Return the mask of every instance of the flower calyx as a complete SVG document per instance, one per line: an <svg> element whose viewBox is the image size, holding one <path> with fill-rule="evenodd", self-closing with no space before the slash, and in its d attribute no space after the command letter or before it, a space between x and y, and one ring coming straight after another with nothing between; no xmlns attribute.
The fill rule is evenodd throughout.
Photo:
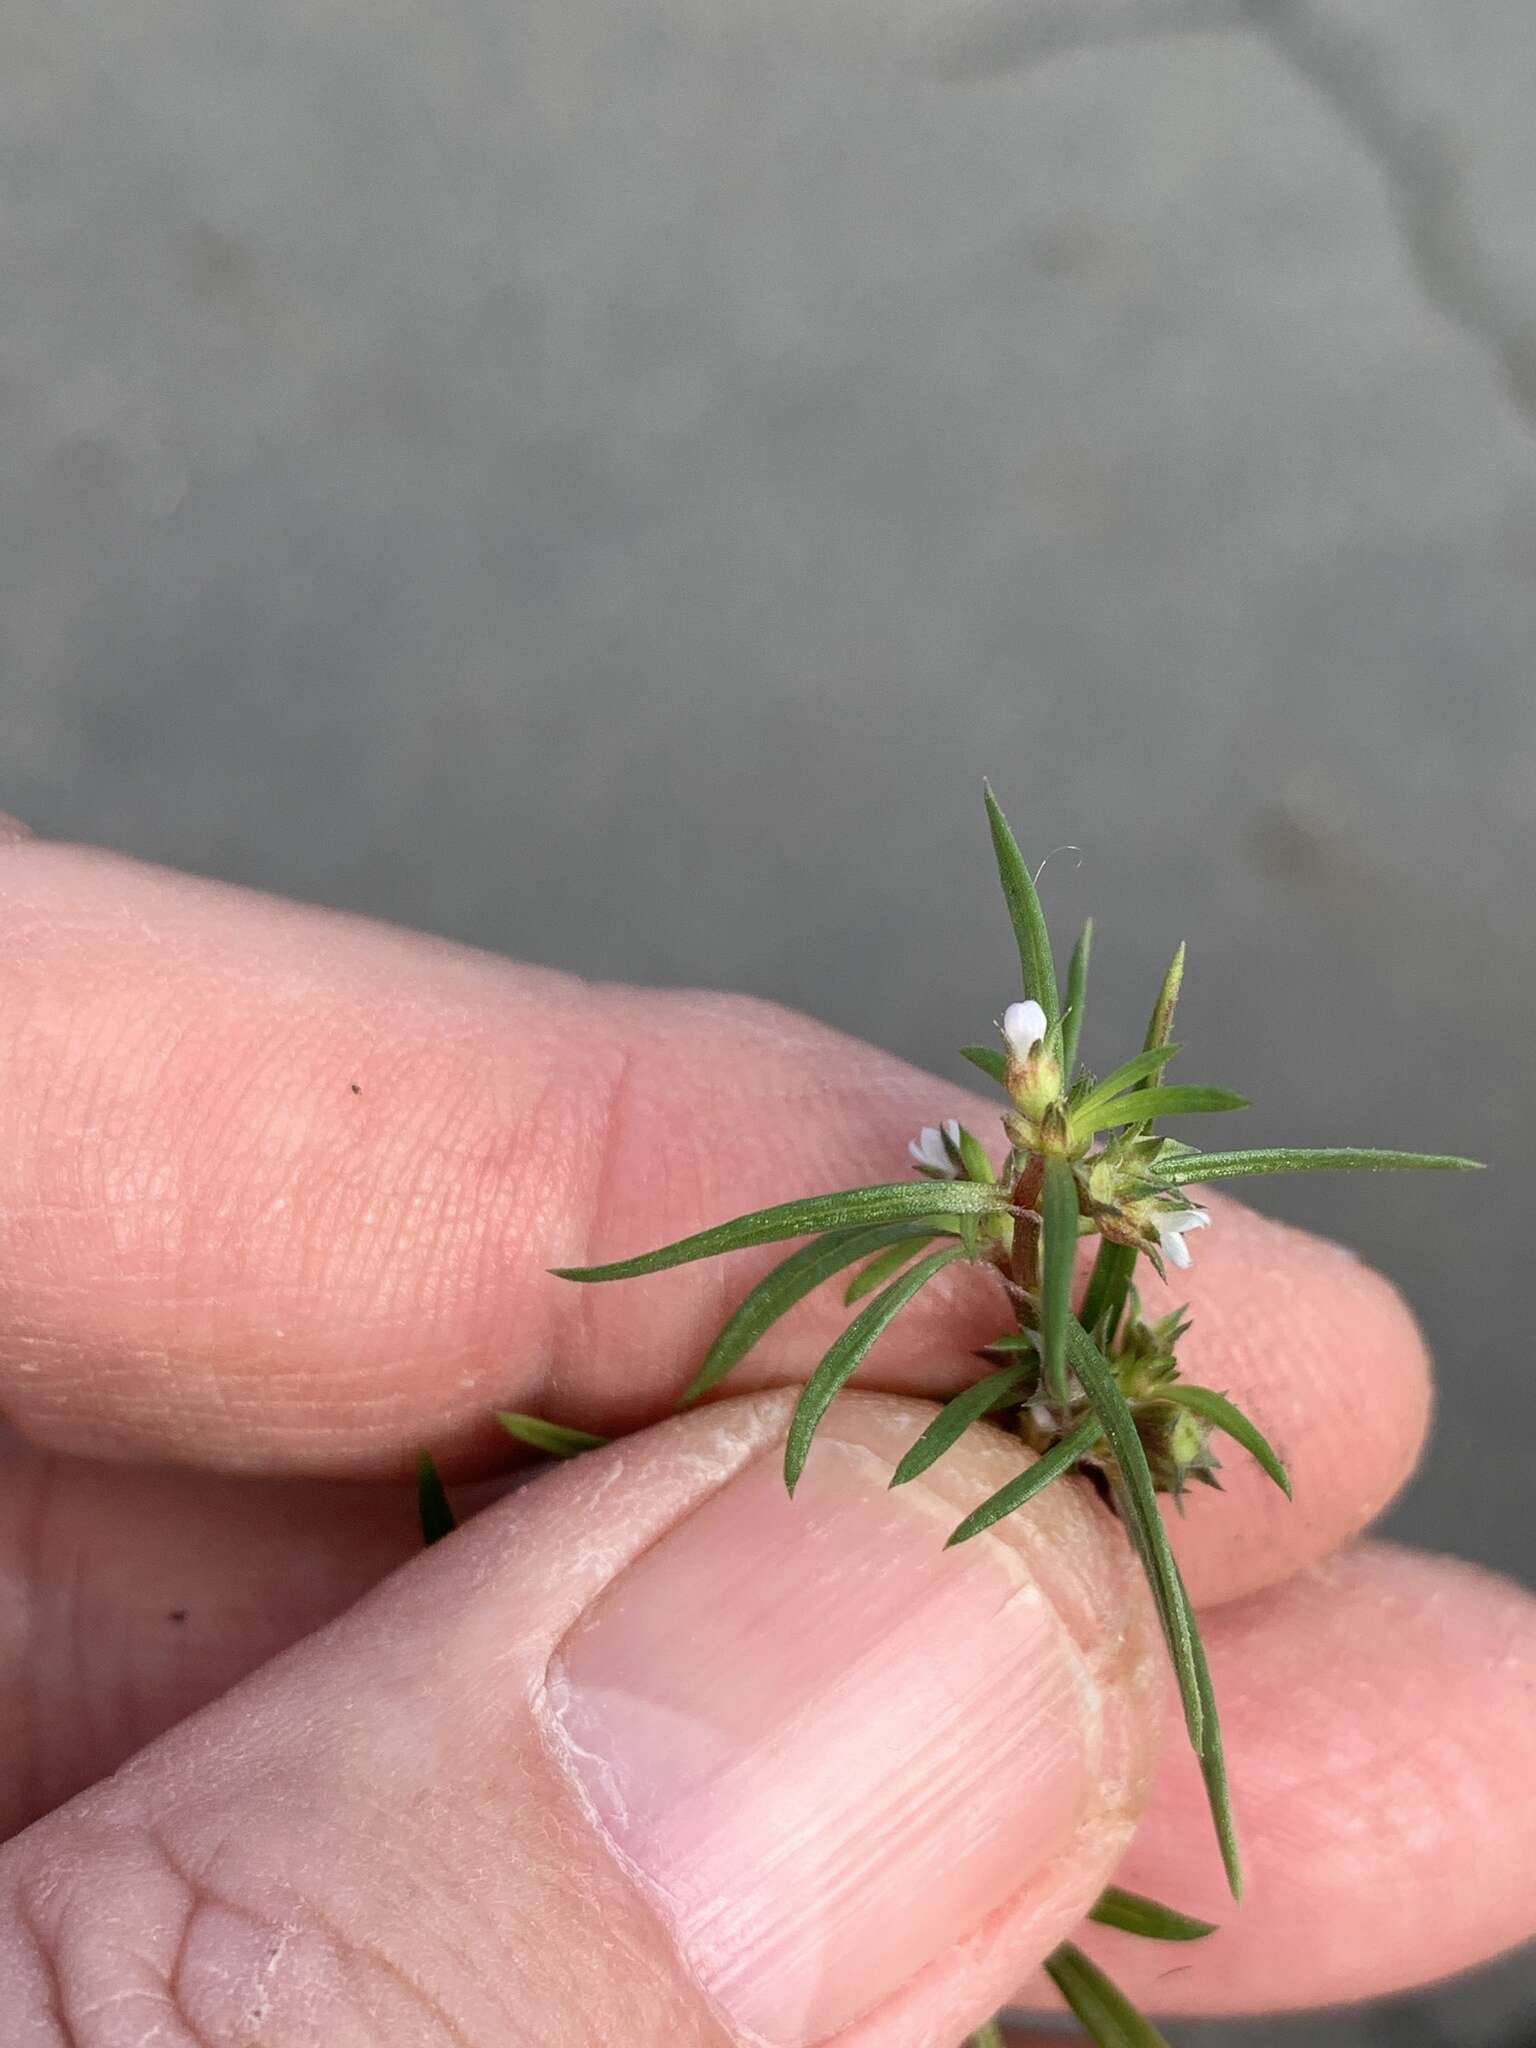
<svg viewBox="0 0 1536 2048"><path fill-rule="evenodd" d="M1008 1005L1000 1022L1006 1057L1003 1084L1022 1119L1021 1128L1027 1131L1037 1126L1050 1108L1060 1105L1064 1081L1059 1029L1050 1030L1042 1005L1027 997Z"/></svg>

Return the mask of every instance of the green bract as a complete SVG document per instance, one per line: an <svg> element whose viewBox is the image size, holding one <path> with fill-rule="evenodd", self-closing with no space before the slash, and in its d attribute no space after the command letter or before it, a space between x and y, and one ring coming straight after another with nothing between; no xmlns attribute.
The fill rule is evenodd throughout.
<svg viewBox="0 0 1536 2048"><path fill-rule="evenodd" d="M961 1521L949 1540L958 1544L1029 1505L1044 1487L1082 1470L1116 1509L1152 1590L1234 1897L1241 1877L1215 1700L1196 1621L1156 1497L1181 1499L1189 1483L1218 1484L1212 1436L1228 1438L1289 1494L1285 1466L1258 1427L1221 1392L1182 1381L1175 1352L1187 1326L1182 1310L1149 1323L1133 1281L1142 1258L1161 1276L1192 1261L1185 1237L1212 1221L1183 1191L1200 1183L1287 1171L1468 1170L1476 1161L1416 1152L1276 1147L1203 1152L1156 1129L1159 1118L1242 1110L1246 1099L1223 1088L1165 1080L1186 956L1181 944L1167 969L1141 1046L1100 1080L1078 1065L1093 929L1086 925L1070 960L1064 1008L1038 888L990 788L985 798L993 850L1019 958L1023 989L1000 1019L1001 1043L965 1046L963 1056L1005 1092L1000 1163L958 1122L925 1131L911 1147L917 1178L784 1202L602 1266L559 1269L571 1281L616 1281L759 1245L806 1239L750 1291L723 1328L682 1397L687 1403L716 1388L774 1323L822 1282L855 1266L844 1297L857 1311L810 1378L790 1423L784 1473L793 1491L826 1410L895 1317L946 1267L962 1261L994 1271L1007 1324L980 1354L995 1370L946 1404L899 1463L892 1484L912 1481L985 1417L1013 1432L1020 1446L1020 1472ZM1050 1959L1050 1973L1074 2013L1101 2048L1162 2040L1087 1957L1067 1944ZM1094 1913L1104 1923L1160 1939L1193 1940L1210 1928L1145 1900L1110 1891ZM568 1457L602 1440L530 1417L502 1415L503 1426L540 1450ZM453 1526L435 1474L423 1467L421 1500L429 1540ZM1097 1243L1086 1281L1077 1282L1081 1241Z"/></svg>

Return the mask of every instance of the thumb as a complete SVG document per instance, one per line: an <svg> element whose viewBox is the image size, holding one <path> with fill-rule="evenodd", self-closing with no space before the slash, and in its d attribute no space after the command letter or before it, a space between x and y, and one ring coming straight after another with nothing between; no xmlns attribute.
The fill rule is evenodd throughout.
<svg viewBox="0 0 1536 2048"><path fill-rule="evenodd" d="M506 2043L930 2048L978 2024L1081 1917L1126 1844L1150 1768L1159 1699L1148 1609L1117 1529L1082 1488L1057 1487L968 1547L943 1549L953 1523L1018 1468L1017 1446L978 1430L916 1484L888 1491L893 1464L932 1410L882 1396L846 1396L828 1417L795 1500L785 1498L778 1459L790 1396L723 1402L581 1458L503 1500L310 1639L11 1844L0 1858L0 1966L23 2043L288 2048L505 2048Z"/></svg>

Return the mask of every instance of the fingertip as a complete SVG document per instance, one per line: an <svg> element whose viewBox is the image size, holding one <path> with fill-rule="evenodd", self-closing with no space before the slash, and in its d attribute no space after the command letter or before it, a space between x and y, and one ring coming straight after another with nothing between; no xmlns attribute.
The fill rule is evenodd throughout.
<svg viewBox="0 0 1536 2048"><path fill-rule="evenodd" d="M1201 1792L1191 1761L1170 1744L1149 1815L1128 1860L1124 1883L1224 1921L1177 1980L1160 1982L1156 1957L1117 1933L1101 1937L1111 1972L1165 2011L1260 2013L1388 1995L1477 1964L1536 1935L1529 1871L1536 1866L1536 1809L1522 1791L1536 1781L1536 1602L1529 1591L1483 1568L1384 1542L1362 1542L1281 1587L1212 1616L1206 1631L1252 1883L1249 1910L1221 1916L1215 1871L1201 1836Z"/></svg>
<svg viewBox="0 0 1536 2048"><path fill-rule="evenodd" d="M1191 1304L1191 1325L1179 1353L1184 1377L1229 1393L1270 1442L1286 1471L1290 1488L1282 1490L1235 1442L1217 1437L1223 1491L1193 1498L1186 1516L1175 1520L1172 1534L1198 1605L1237 1598L1282 1580L1332 1552L1382 1512L1410 1477L1422 1452L1432 1409L1431 1363L1421 1328L1396 1284L1345 1247L1213 1193L1213 1225L1202 1241Z"/></svg>

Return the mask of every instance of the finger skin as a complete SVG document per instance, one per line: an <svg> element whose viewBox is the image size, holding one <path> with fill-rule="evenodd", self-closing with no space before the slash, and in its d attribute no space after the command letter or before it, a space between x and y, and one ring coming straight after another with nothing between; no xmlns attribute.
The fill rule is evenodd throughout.
<svg viewBox="0 0 1536 2048"><path fill-rule="evenodd" d="M1536 1934L1536 1597L1505 1580L1464 1563L1372 1541L1358 1545L1286 1586L1218 1611L1205 1626L1249 1882L1241 1910L1224 1897L1197 1779L1182 1744L1169 1742L1149 1814L1116 1881L1221 1925L1213 1938L1174 1949L1093 1928L1081 1938L1123 1987L1152 2009L1183 2014L1270 2012L1392 1994L1470 1967Z"/></svg>
<svg viewBox="0 0 1536 2048"><path fill-rule="evenodd" d="M594 1828L548 1735L550 1674L608 1589L737 1474L777 1448L787 1417L782 1395L717 1405L561 1469L504 1501L406 1568L348 1614L0 1852L0 1964L18 2048L58 2048L67 2037L127 2048L159 2025L167 2042L259 2038L263 2048L359 2048L385 2038L428 2048L633 2040L686 2048L733 2039L701 2000L659 1915ZM1123 1847L1154 1758L1158 1722L1149 1608L1108 1517L1085 1493L1062 1490L1042 1500L1039 1525L996 1540L1015 1545L1093 1671L1097 1697L1083 1710L1097 1762L1069 1843L1040 1872L1020 1845L1018 1890L870 2012L836 2029L836 2048L919 2048L962 2033L997 2002L1013 1967L1054 1947ZM923 1411L867 1394L839 1404L837 1439L892 1461ZM957 1503L977 1499L1007 1465L1008 1446L979 1438L944 1478ZM771 1839L742 1845L743 1861L781 1852Z"/></svg>
<svg viewBox="0 0 1536 2048"><path fill-rule="evenodd" d="M6 849L0 876L0 1403L36 1442L86 1455L178 1460L237 1471L404 1476L425 1442L452 1472L483 1468L506 1450L488 1415L497 1404L530 1408L607 1433L633 1429L666 1412L739 1295L780 1251L710 1262L635 1282L586 1288L551 1279L549 1265L631 1252L748 1208L817 1190L906 1176L905 1139L918 1124L955 1110L989 1130L992 1108L808 1020L740 999L590 988L555 974L83 850L33 842ZM1198 1501L1176 1533L1197 1598L1230 1597L1325 1553L1382 1508L1411 1467L1424 1429L1428 1380L1419 1336L1394 1292L1345 1253L1223 1202L1190 1281L1192 1367L1248 1404L1294 1468L1293 1512L1240 1454L1226 1462L1226 1501ZM876 1346L864 1377L892 1389L950 1392L977 1372L971 1349L1000 1328L989 1275L944 1276ZM802 1380L846 1317L828 1288L765 1341L732 1385ZM1328 1418L1341 1383L1355 1402L1346 1467Z"/></svg>
<svg viewBox="0 0 1536 2048"><path fill-rule="evenodd" d="M1208 2013L1374 1996L1486 1958L1530 1931L1517 1912L1523 1888L1496 1879L1536 1846L1508 1840L1509 1823L1531 1813L1536 1759L1511 1747L1536 1707L1536 1612L1528 1595L1468 1567L1372 1543L1270 1599L1245 1602L1206 1622L1230 1749L1249 1881L1249 1904L1239 1912L1223 1894L1198 1790L1174 1740L1145 1828L1119 1878L1224 1924L1217 1941L1175 1951L1118 1939L1095 1928L1081 1939L1148 1999ZM71 1594L59 1607L55 1642L8 1632L0 1662L0 1714L11 1772L8 1830L34 1818L345 1605L416 1546L400 1493L130 1472L54 1460L43 1541L17 1545L17 1524L35 1527L36 1478L11 1476L4 1492L13 1509L0 1565L4 1613L18 1619L37 1607L36 1563ZM1358 1760L1363 1784L1379 1782L1378 1739L1411 1758L1442 1755L1448 1726L1467 1748L1458 1773L1461 1832L1403 1867L1389 1837L1385 1873L1351 1867L1321 1884L1363 1822L1354 1799L1291 1801L1312 1716L1325 1722L1322 1754ZM1326 1700L1295 1679L1322 1658ZM1488 1876L1485 1812L1501 1813ZM1390 1916L1372 1904L1384 1879L1392 1885ZM1447 1692L1447 1649L1461 1681ZM189 1611L185 1627L166 1619L180 1603Z"/></svg>
<svg viewBox="0 0 1536 2048"><path fill-rule="evenodd" d="M407 1487L338 1487L311 1481L238 1479L74 1460L0 1442L0 1756L0 1840L18 1831L123 1762L129 1755L350 1605L421 1548L414 1499Z"/></svg>

